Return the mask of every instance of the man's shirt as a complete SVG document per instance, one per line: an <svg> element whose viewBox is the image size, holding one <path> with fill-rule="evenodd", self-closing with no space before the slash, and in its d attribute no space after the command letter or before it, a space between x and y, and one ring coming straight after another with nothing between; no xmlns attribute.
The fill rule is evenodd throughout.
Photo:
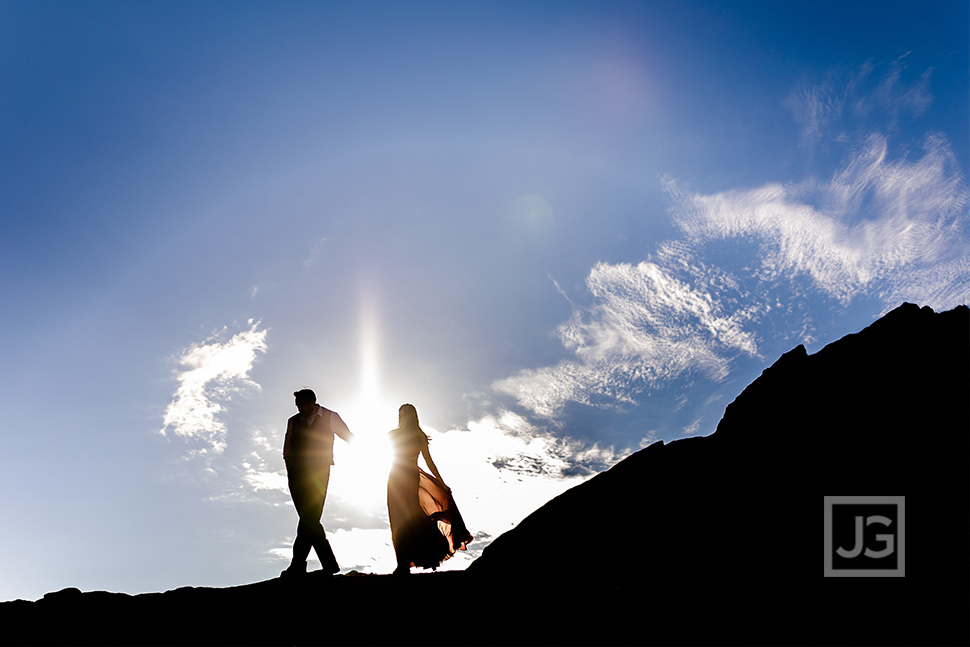
<svg viewBox="0 0 970 647"><path fill-rule="evenodd" d="M349 442L354 436L337 413L318 405L316 411L308 418L299 413L288 419L283 451L283 456L288 468L293 464L310 464L320 466L333 464L333 439L335 435Z"/></svg>

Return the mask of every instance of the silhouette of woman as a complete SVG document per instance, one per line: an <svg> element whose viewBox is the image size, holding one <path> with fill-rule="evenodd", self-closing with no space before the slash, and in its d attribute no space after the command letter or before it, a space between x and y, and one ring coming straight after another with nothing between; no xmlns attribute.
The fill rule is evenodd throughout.
<svg viewBox="0 0 970 647"><path fill-rule="evenodd" d="M411 566L434 569L458 550L464 550L472 538L464 524L449 487L444 483L430 454L428 437L419 426L417 411L412 404L404 404L399 409L399 426L388 434L393 445L394 459L388 480L387 501L392 539L398 565L393 574L409 575ZM421 453L432 475L417 467L417 459Z"/></svg>

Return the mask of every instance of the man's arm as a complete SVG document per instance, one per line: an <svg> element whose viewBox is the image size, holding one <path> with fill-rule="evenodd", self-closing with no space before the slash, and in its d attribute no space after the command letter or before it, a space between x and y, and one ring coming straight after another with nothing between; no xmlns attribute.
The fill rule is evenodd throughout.
<svg viewBox="0 0 970 647"><path fill-rule="evenodd" d="M330 426L333 433L343 439L344 441L349 442L354 438L354 434L349 429L345 422L342 420L337 412L331 410L331 415Z"/></svg>
<svg viewBox="0 0 970 647"><path fill-rule="evenodd" d="M288 419L286 431L284 441L283 452L283 456L285 460L290 457L291 432L292 426L292 419Z"/></svg>

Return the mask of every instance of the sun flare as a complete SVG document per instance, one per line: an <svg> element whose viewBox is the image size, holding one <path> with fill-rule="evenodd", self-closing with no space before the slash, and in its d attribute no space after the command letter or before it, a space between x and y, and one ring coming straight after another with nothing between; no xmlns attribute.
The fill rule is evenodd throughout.
<svg viewBox="0 0 970 647"><path fill-rule="evenodd" d="M342 499L359 509L378 514L386 508L386 482L391 463L391 455L387 432L395 426L397 421L397 406L377 399L360 398L354 405L339 413L354 434L352 443L343 443L338 440L335 444L335 464L332 470L330 490L335 497Z"/></svg>
<svg viewBox="0 0 970 647"><path fill-rule="evenodd" d="M354 439L350 444L335 442L335 464L331 474L331 491L335 497L342 499L360 510L378 514L386 510L386 483L392 457L386 433L396 426L398 403L392 403L381 395L381 365L379 299L375 287L368 281L362 280L360 292L359 315L359 343L361 378L357 399L348 406L341 406L339 413L354 435Z"/></svg>

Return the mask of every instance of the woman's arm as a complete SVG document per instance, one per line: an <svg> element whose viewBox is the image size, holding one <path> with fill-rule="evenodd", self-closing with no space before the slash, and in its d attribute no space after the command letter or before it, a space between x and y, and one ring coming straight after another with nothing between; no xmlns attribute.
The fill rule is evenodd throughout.
<svg viewBox="0 0 970 647"><path fill-rule="evenodd" d="M451 492L451 488L446 485L437 468L431 456L428 444L426 442L422 444L421 453L424 458L425 462L434 476L435 476L442 485L446 491Z"/></svg>

